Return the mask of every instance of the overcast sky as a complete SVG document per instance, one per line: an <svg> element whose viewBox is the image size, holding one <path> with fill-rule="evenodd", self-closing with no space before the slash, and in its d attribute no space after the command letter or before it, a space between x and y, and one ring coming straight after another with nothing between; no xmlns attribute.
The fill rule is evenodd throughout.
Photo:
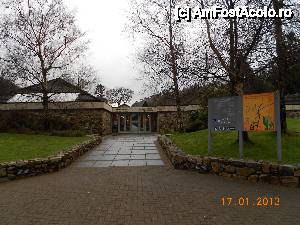
<svg viewBox="0 0 300 225"><path fill-rule="evenodd" d="M133 89L136 93L132 102L141 98L139 91L141 87L141 81L136 80L139 72L136 66L136 62L134 58L136 50L135 42L132 41L124 31L126 19L126 13L129 8L129 0L100 1L98 0L64 0L67 6L71 9L76 9L77 13L77 19L79 27L87 33L87 38L91 41L88 57L89 62L99 71L99 75L103 84L108 88L112 88L121 86Z"/></svg>

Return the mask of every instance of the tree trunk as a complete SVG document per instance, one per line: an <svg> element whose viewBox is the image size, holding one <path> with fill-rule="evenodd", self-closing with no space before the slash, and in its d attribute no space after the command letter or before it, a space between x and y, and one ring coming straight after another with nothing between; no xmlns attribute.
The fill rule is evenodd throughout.
<svg viewBox="0 0 300 225"><path fill-rule="evenodd" d="M240 66L236 64L240 61L237 58L237 43L238 39L237 34L235 31L234 22L235 22L233 18L232 18L230 19L229 20L229 32L230 46L229 50L230 60L229 68L231 72L235 71L234 75L230 73L229 72L230 82L230 88L231 94L235 96L236 95L242 96L243 94L243 83L242 76L241 74L237 74L237 70L238 72ZM244 131L242 132L243 140L244 142L248 142L250 141L249 137L248 132ZM231 0L230 2L229 9L233 9L234 8L234 4ZM238 134L238 138L239 140L239 136Z"/></svg>
<svg viewBox="0 0 300 225"><path fill-rule="evenodd" d="M44 130L48 130L50 129L49 118L49 110L48 106L49 100L48 94L49 93L45 92L44 91L42 99L43 111L43 128Z"/></svg>
<svg viewBox="0 0 300 225"><path fill-rule="evenodd" d="M286 46L284 38L282 23L282 21L280 18L276 17L274 21L275 25L275 34L276 46L277 60L278 72L277 83L277 87L280 93L280 112L281 126L282 132L286 133L287 132L286 111L285 99L286 91L286 85L284 77L287 75L288 66L287 61ZM283 4L283 0L273 0L273 6L277 13L278 13L279 9L283 8L284 2Z"/></svg>
<svg viewBox="0 0 300 225"><path fill-rule="evenodd" d="M178 74L176 60L174 49L173 40L172 19L171 21L172 15L172 0L170 0L170 12L169 17L170 15L169 24L169 28L170 46L171 63L171 67L173 78L174 92L176 101L177 113L178 128L181 133L183 130L183 121L181 107L181 101L179 91L178 78Z"/></svg>
<svg viewBox="0 0 300 225"><path fill-rule="evenodd" d="M235 93L233 94L241 96L243 95L244 85L242 80L240 80L236 83L235 88ZM247 131L243 131L242 134L244 143L245 142L251 142L249 136L248 132ZM239 135L238 136L239 138Z"/></svg>
<svg viewBox="0 0 300 225"><path fill-rule="evenodd" d="M41 60L42 74L43 78L43 82L41 84L43 92L42 100L43 110L43 126L44 130L49 130L50 126L49 121L49 112L48 108L49 98L48 93L47 78L47 71L45 69L44 61L45 60ZM42 59L42 57L40 58Z"/></svg>

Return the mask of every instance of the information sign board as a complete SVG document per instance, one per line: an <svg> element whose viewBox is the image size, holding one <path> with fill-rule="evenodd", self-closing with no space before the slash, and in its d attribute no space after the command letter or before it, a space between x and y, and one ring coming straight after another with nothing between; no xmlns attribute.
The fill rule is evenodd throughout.
<svg viewBox="0 0 300 225"><path fill-rule="evenodd" d="M241 125L241 97L239 96L231 96L233 97L229 97L215 98L209 99L209 126L212 131L231 131L238 130Z"/></svg>
<svg viewBox="0 0 300 225"><path fill-rule="evenodd" d="M275 124L276 126L275 107L275 93L264 93L260 94L243 95L243 125L244 131L275 131L276 129Z"/></svg>

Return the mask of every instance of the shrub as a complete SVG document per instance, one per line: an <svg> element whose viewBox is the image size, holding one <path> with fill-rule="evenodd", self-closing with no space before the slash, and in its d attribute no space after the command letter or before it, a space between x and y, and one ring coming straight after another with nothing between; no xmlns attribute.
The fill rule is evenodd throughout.
<svg viewBox="0 0 300 225"><path fill-rule="evenodd" d="M187 123L186 130L186 132L194 132L200 130L206 129L207 127L208 116L208 112L206 110L204 111L194 111L192 112L190 117Z"/></svg>

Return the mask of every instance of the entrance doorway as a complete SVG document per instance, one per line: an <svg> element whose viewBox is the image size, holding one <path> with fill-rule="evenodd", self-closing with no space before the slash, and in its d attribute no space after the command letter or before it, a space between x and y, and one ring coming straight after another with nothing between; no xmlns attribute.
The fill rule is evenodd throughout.
<svg viewBox="0 0 300 225"><path fill-rule="evenodd" d="M152 128L151 130L151 114L143 113L141 113L140 116L140 132L151 132Z"/></svg>
<svg viewBox="0 0 300 225"><path fill-rule="evenodd" d="M113 118L113 125L118 124L118 129L117 129L119 133L147 133L156 132L157 124L156 126L157 121L157 117L156 113L150 113L142 112L144 113L138 112L134 112L132 113L119 113L118 115L114 115Z"/></svg>
<svg viewBox="0 0 300 225"><path fill-rule="evenodd" d="M119 131L122 132L126 132L130 131L130 115L126 114L122 114L119 118Z"/></svg>
<svg viewBox="0 0 300 225"><path fill-rule="evenodd" d="M138 113L132 113L131 116L131 132L138 132L139 130L139 117Z"/></svg>

